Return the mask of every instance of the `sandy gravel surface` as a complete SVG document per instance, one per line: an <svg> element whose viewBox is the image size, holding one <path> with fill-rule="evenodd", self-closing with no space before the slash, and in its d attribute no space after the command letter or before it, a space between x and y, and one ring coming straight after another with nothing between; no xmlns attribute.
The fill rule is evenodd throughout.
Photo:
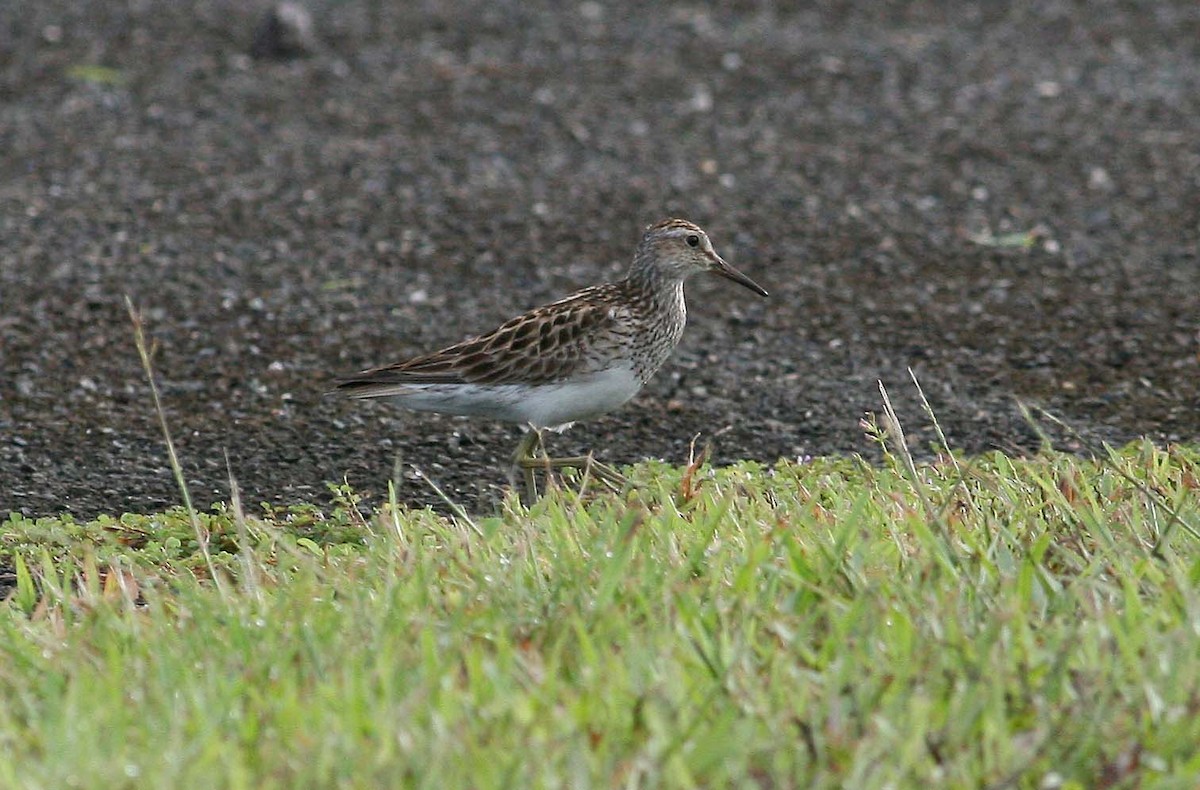
<svg viewBox="0 0 1200 790"><path fill-rule="evenodd" d="M1178 2L814 3L794 12L774 3L680 4L517 2L410 3L312 2L316 50L279 61L248 56L263 6L232 2L21 0L0 4L0 513L148 511L177 502L122 299L128 294L144 309L171 424L198 502L227 499L225 452L250 501L326 500L325 481L344 479L378 497L398 455L426 471L468 508L486 509L497 495L518 429L322 398L331 376L455 342L524 309L621 273L644 224L675 214L704 224L725 257L773 292L765 301L716 278L690 284L690 327L674 359L630 406L556 441L556 451L592 447L617 464L655 456L682 463L694 433L711 438L718 461L872 452L858 421L880 405L875 380L887 383L919 451L933 439L905 370L915 369L953 445L972 451L1036 447L1015 398L1050 407L1094 440L1197 441L1200 428L1200 3ZM414 506L434 500L416 481L400 492Z"/></svg>

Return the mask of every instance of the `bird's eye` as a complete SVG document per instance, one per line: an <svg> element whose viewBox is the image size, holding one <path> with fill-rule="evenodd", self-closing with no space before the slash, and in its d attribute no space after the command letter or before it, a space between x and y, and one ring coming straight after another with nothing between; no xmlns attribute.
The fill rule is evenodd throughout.
<svg viewBox="0 0 1200 790"><path fill-rule="evenodd" d="M686 237L686 242L689 246L694 247L698 247L700 240L698 236L693 234Z"/></svg>

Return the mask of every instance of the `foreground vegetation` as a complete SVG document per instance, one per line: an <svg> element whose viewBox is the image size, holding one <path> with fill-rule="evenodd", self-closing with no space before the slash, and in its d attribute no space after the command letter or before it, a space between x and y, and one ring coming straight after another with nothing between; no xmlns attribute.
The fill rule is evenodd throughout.
<svg viewBox="0 0 1200 790"><path fill-rule="evenodd" d="M0 525L0 561L17 579L0 611L0 786L16 788L626 787L648 786L1051 787L1190 786L1200 774L1200 512L1200 452L1136 445L1094 462L1055 453L1018 461L1000 455L911 467L901 460L878 469L853 459L719 470L640 467L635 493L586 497L559 490L527 510L512 501L496 516L471 520L389 508L363 515L347 490L335 510L260 508L242 517L235 506L200 516L208 558L185 510L80 523L13 516Z"/></svg>

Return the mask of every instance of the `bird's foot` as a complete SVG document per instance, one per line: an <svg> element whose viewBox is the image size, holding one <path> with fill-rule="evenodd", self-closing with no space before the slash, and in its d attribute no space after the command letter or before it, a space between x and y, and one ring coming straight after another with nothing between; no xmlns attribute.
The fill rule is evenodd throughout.
<svg viewBox="0 0 1200 790"><path fill-rule="evenodd" d="M619 490L628 485L629 481L613 467L596 460L592 453L586 455L554 458L544 456L524 458L519 461L520 467L530 473L537 470L575 469L582 473L585 482L589 477L601 481L615 490Z"/></svg>
<svg viewBox="0 0 1200 790"><path fill-rule="evenodd" d="M535 472L539 470L546 471L549 480L553 470L568 469L576 469L581 473L584 488L591 479L597 480L614 490L620 490L628 485L628 480L614 468L596 460L590 451L587 455L556 458L547 457L541 441L541 432L535 429L528 432L522 440L513 458L513 463L510 469L510 485L516 486L518 472L522 476L528 504L534 502L538 497ZM535 448L541 450L540 454L535 453Z"/></svg>

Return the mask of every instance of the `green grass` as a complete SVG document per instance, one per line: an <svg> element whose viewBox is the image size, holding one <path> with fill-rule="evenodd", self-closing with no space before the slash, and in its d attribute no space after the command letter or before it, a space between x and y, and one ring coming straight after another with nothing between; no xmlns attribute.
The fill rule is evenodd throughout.
<svg viewBox="0 0 1200 790"><path fill-rule="evenodd" d="M877 469L852 459L696 473L650 465L631 470L640 487L626 497L553 493L528 510L514 504L469 526L421 510L361 514L349 491L332 513L303 508L201 514L199 532L184 511L90 522L12 517L0 525L0 564L15 567L19 582L0 609L0 786L8 788L663 787L1192 787L1200 773L1200 561L1197 538L1200 450L1138 444L1097 462L1054 453L1017 461L1000 455L909 467L896 461ZM210 561L196 537L208 533Z"/></svg>

